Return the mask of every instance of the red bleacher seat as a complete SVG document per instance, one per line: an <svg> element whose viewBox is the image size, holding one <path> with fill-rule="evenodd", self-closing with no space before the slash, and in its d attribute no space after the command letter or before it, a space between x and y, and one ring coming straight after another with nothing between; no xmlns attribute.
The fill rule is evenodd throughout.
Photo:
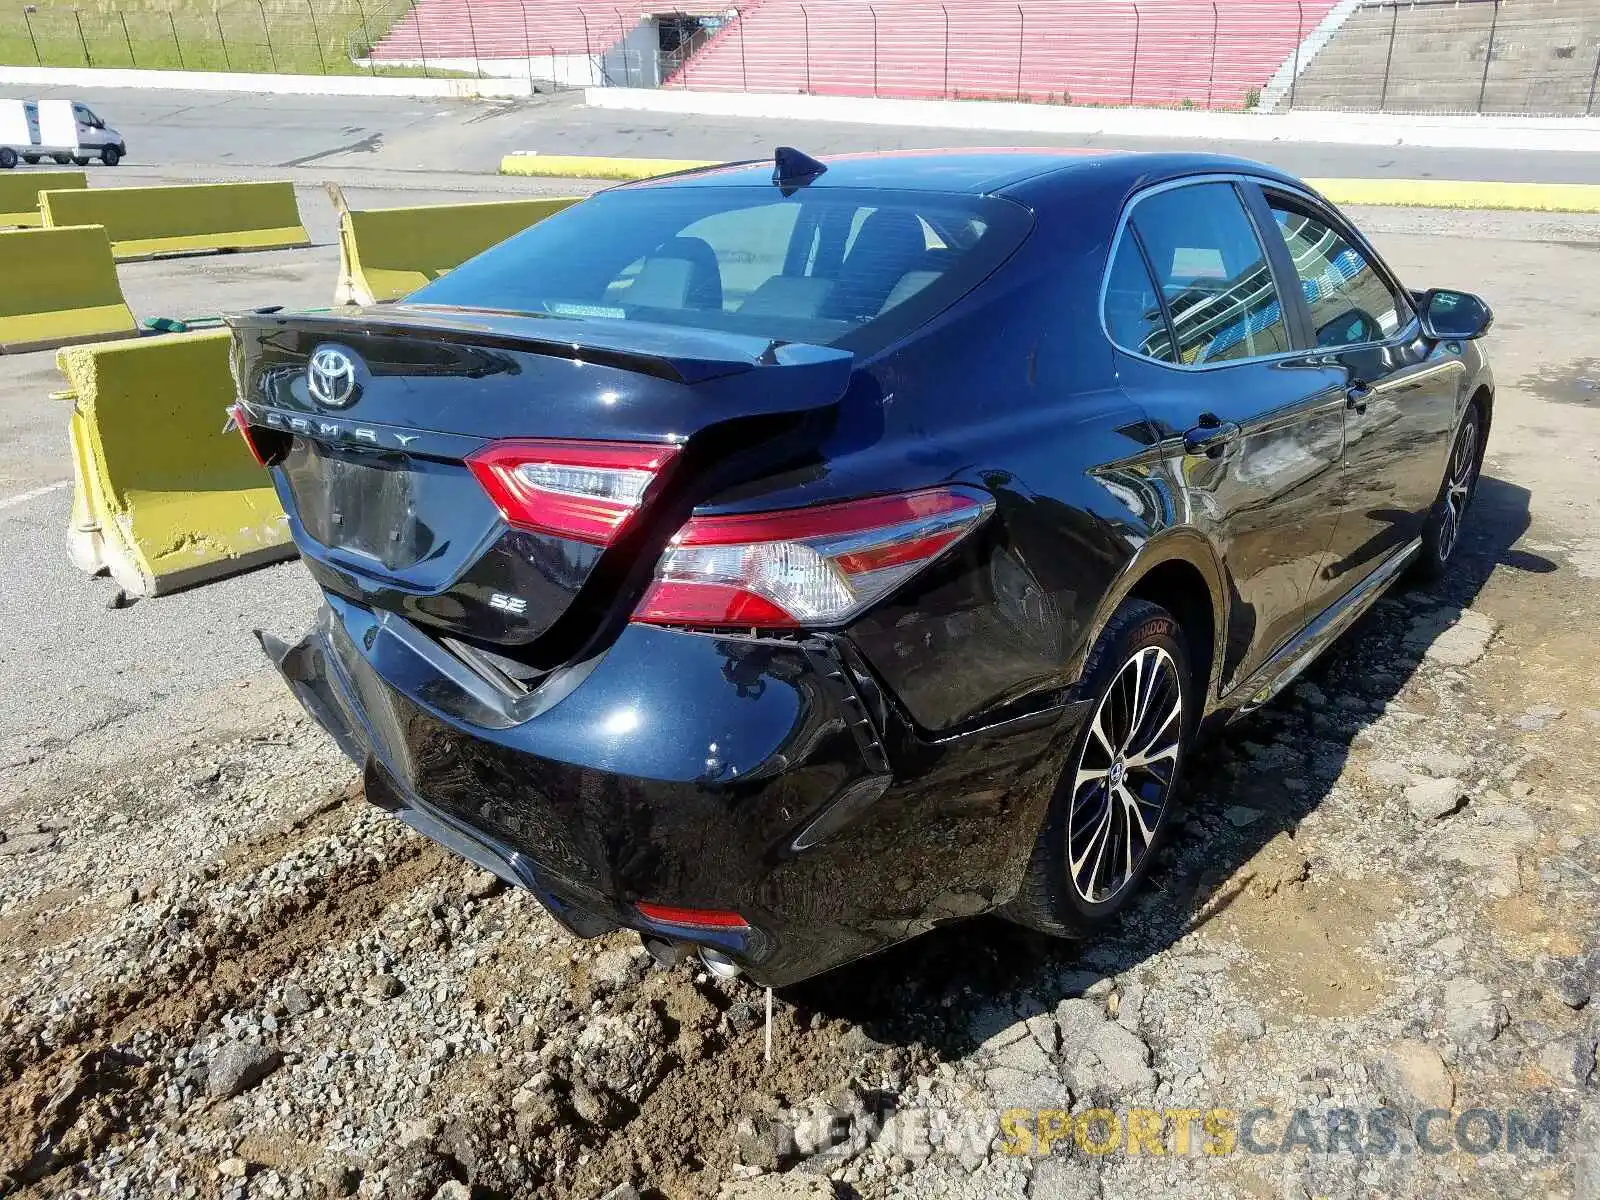
<svg viewBox="0 0 1600 1200"><path fill-rule="evenodd" d="M1296 46L1331 10L1335 0L1062 0L948 0L943 4L914 0L757 0L740 6L741 16L709 41L668 84L702 90L738 90L916 98L1025 99L1044 102L1241 107L1294 52Z"/></svg>
<svg viewBox="0 0 1600 1200"><path fill-rule="evenodd" d="M690 89L919 98L1025 99L1043 102L1242 107L1334 6L1330 0L979 0L746 0L732 19L665 82ZM376 46L373 57L382 60L523 58L551 55L599 55L613 48L645 15L708 9L656 0L421 0Z"/></svg>

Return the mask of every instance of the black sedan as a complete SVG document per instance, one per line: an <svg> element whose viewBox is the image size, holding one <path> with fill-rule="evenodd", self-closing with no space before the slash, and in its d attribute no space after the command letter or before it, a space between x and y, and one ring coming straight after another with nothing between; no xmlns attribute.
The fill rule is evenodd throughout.
<svg viewBox="0 0 1600 1200"><path fill-rule="evenodd" d="M1404 572L1438 575L1455 552L1492 417L1493 382L1477 342L1492 320L1483 301L1458 291L1408 291L1350 223L1302 182L1256 163L1208 156L981 151L814 159L783 149L771 160L683 174L606 191L527 230L389 308L234 319L240 426L273 479L326 604L318 626L297 646L262 640L305 706L364 770L367 797L474 862L532 891L577 935L634 928L664 960L692 947L715 969L782 985L984 910L1063 935L1091 934L1127 905L1169 829L1184 758L1201 731L1268 701Z"/></svg>

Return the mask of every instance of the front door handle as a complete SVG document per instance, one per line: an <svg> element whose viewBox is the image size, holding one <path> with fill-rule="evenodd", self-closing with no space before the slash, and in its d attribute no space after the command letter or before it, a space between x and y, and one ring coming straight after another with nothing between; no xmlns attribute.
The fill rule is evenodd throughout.
<svg viewBox="0 0 1600 1200"><path fill-rule="evenodd" d="M1363 415L1367 410L1369 400L1372 394L1372 387L1361 383L1356 383L1346 388L1347 407L1352 410L1358 415Z"/></svg>
<svg viewBox="0 0 1600 1200"><path fill-rule="evenodd" d="M1201 423L1184 433L1184 446L1186 454L1220 459L1226 447L1240 436L1241 429L1236 423L1217 421L1214 417L1209 421L1202 417Z"/></svg>

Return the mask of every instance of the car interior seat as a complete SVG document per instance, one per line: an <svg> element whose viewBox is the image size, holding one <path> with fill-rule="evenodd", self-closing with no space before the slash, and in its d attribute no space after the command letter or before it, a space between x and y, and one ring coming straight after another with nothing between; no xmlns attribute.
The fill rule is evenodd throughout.
<svg viewBox="0 0 1600 1200"><path fill-rule="evenodd" d="M714 249L703 238L678 236L663 242L646 257L638 275L622 297L623 302L630 305L675 309L721 310L723 304L723 289L720 269Z"/></svg>

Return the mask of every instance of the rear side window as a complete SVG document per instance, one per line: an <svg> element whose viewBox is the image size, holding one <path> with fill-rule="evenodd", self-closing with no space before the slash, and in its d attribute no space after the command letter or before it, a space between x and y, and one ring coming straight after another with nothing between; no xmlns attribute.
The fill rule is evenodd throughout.
<svg viewBox="0 0 1600 1200"><path fill-rule="evenodd" d="M644 321L747 334L783 341L805 341L871 352L948 307L1000 265L1024 240L1032 224L1027 210L1007 200L972 195L823 188L802 189L787 197L770 187L657 186L604 193L564 210L470 261L410 296L410 303L496 310L551 317Z"/></svg>
<svg viewBox="0 0 1600 1200"><path fill-rule="evenodd" d="M1160 300L1134 236L1129 234L1122 238L1108 278L1105 303L1107 329L1115 344L1129 351L1166 362L1177 362Z"/></svg>
<svg viewBox="0 0 1600 1200"><path fill-rule="evenodd" d="M1136 203L1130 223L1143 243L1177 340L1177 360L1184 365L1201 365L1279 354L1292 348L1284 312L1263 247L1233 185L1222 182L1189 185L1156 193Z"/></svg>
<svg viewBox="0 0 1600 1200"><path fill-rule="evenodd" d="M1410 318L1409 306L1397 296L1367 258L1327 222L1300 211L1276 197L1268 197L1277 226L1286 243L1310 311L1317 345L1324 348L1377 342L1394 335Z"/></svg>

